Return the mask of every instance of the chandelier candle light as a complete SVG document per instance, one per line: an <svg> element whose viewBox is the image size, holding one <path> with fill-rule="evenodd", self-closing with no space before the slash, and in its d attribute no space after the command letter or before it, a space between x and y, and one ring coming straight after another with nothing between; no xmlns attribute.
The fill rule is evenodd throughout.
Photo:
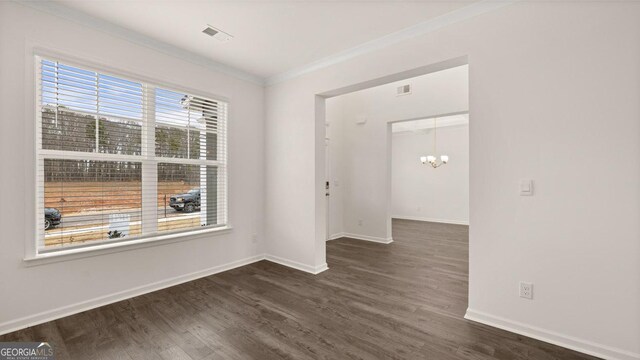
<svg viewBox="0 0 640 360"><path fill-rule="evenodd" d="M445 164L449 161L449 157L446 155L441 155L439 162L436 155L429 155L427 156L420 156L420 160L423 165L428 164L434 168L438 168L440 166ZM433 154L437 154L437 118L434 118L434 141Z"/></svg>

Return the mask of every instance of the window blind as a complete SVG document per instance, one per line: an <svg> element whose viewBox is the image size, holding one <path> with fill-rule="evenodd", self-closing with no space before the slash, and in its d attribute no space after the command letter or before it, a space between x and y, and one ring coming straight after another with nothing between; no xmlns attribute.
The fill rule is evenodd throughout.
<svg viewBox="0 0 640 360"><path fill-rule="evenodd" d="M205 227L221 227L227 224L226 139L227 103L213 99L93 70L47 58L37 57L37 180L36 235L38 253L80 246L89 246L107 241L124 241L170 233L186 232Z"/></svg>

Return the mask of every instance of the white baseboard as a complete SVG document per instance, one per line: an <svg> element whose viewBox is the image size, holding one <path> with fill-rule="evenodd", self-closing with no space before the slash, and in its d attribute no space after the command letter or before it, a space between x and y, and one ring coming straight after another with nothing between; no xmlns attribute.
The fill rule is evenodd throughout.
<svg viewBox="0 0 640 360"><path fill-rule="evenodd" d="M529 337L576 351L605 359L616 360L640 360L640 354L614 348L550 331L500 317L477 311L468 308L465 315L466 319Z"/></svg>
<svg viewBox="0 0 640 360"><path fill-rule="evenodd" d="M327 263L314 267L293 261L269 255L261 254L214 267L167 279L111 294L35 314L2 323L0 323L0 335L37 325L117 302L177 285L254 263L259 261L266 260L299 270L314 274L318 274L328 269Z"/></svg>
<svg viewBox="0 0 640 360"><path fill-rule="evenodd" d="M152 283L104 296L46 311L6 322L0 324L0 335L61 318L99 307L173 286L250 264L265 259L265 255L261 254L221 265Z"/></svg>
<svg viewBox="0 0 640 360"><path fill-rule="evenodd" d="M345 233L344 232L340 232L335 234L330 235L327 241L335 240L340 238L345 237Z"/></svg>
<svg viewBox="0 0 640 360"><path fill-rule="evenodd" d="M292 260L286 259L271 255L266 255L265 260L269 261L295 269L316 275L324 271L328 270L327 264L325 263L319 266L314 267L309 265L298 262Z"/></svg>
<svg viewBox="0 0 640 360"><path fill-rule="evenodd" d="M341 233L341 237L345 237L354 239L367 241L385 244L389 244L393 242L393 238L389 237L389 238L374 237L372 236L349 233L344 232L346 233Z"/></svg>
<svg viewBox="0 0 640 360"><path fill-rule="evenodd" d="M392 218L398 219L411 220L429 222L444 223L448 224L465 225L469 225L469 221L463 220L457 220L439 219L433 218L421 217L406 215L393 215Z"/></svg>

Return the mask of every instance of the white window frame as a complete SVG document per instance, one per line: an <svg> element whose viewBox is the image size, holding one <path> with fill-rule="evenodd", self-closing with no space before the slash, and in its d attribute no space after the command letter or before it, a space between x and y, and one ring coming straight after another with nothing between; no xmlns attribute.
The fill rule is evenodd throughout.
<svg viewBox="0 0 640 360"><path fill-rule="evenodd" d="M35 219L31 226L33 237L28 237L24 261L30 266L91 256L199 238L216 234L225 234L232 230L229 219L228 184L228 141L227 124L230 118L230 101L224 97L174 84L166 83L87 61L60 54L54 51L35 49L29 61L33 61L33 92L31 93L34 124L34 140L33 147L35 164L34 199ZM133 161L142 163L142 236L123 240L97 240L78 245L63 247L53 250L44 249L39 246L41 238L40 230L44 217L44 204L39 203L44 194L44 189L37 181L38 169L44 169L44 158L107 161ZM86 70L143 84L143 104L144 108L142 122L142 155L125 155L94 152L88 153L59 150L41 149L42 129L40 90L41 77L40 64L43 58ZM155 157L155 92L157 88L183 93L223 103L226 108L225 120L221 125L224 129L222 142L223 146L218 146L216 160ZM145 207L157 207L155 201L157 194L157 163L168 163L218 166L218 175L223 184L217 188L218 206L222 205L224 210L218 213L218 221L224 224L196 229L157 233L158 216L157 211L145 211Z"/></svg>

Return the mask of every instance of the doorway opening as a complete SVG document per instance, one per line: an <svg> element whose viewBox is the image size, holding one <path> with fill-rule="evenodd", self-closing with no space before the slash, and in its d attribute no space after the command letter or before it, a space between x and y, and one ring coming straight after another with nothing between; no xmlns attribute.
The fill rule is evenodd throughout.
<svg viewBox="0 0 640 360"><path fill-rule="evenodd" d="M466 56L421 68L316 95L316 163L316 261L320 264L341 263L345 253L353 253L354 248L377 259L361 259L355 261L374 261L377 271L395 271L408 267L428 275L435 286L451 288L455 306L451 306L451 315L463 317L468 303L469 203L469 69ZM450 254L444 263L431 256L437 253ZM456 278L456 286L450 287L451 278Z"/></svg>
<svg viewBox="0 0 640 360"><path fill-rule="evenodd" d="M322 145L323 167L322 191L326 220L324 241L345 237L388 244L393 242L392 217L424 221L444 220L461 224L468 224L468 66L463 63L407 78L320 99L321 116L324 133ZM427 167L420 163L420 155L411 155L415 166L411 181L401 185L403 191L395 191L399 196L393 196L393 139L402 134L406 140L410 138L415 142L423 141L423 152L427 157L432 141L424 137L433 133L433 121L441 116L441 147L446 148L453 145L446 142L453 128L464 128L457 133L467 133L464 147L455 147L455 163L436 168ZM460 198L449 201L443 197L452 191L437 190L435 186L443 181L443 176L455 176L459 183ZM449 211L442 206L438 206L442 212L438 212L432 209L437 202L457 208L457 214L438 217L440 213ZM397 204L402 199L410 200L408 205ZM395 183L399 183L400 178L396 177ZM409 130L412 125L419 128ZM461 150L466 156L459 155ZM417 203L417 197L423 198Z"/></svg>

